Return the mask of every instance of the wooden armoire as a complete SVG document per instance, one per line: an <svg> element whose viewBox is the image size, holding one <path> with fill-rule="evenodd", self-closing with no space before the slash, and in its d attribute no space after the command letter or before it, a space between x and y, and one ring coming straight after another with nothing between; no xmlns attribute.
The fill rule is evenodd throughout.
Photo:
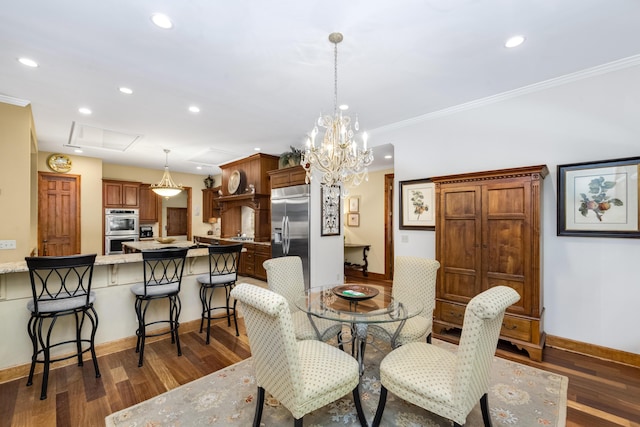
<svg viewBox="0 0 640 427"><path fill-rule="evenodd" d="M507 309L499 338L505 340L526 351L531 359L541 361L545 337L543 322L544 311L541 278L541 244L542 181L548 173L547 166L541 165L528 167L472 173L432 178L436 188L436 257L441 264L438 274L434 320L434 333L444 335L462 328L465 306L474 296L491 287L502 285L514 288L522 298Z"/></svg>

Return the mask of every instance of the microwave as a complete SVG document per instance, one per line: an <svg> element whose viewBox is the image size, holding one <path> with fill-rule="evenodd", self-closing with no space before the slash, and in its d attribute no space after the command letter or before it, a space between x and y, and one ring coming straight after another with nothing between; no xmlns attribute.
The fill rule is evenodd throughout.
<svg viewBox="0 0 640 427"><path fill-rule="evenodd" d="M138 235L139 231L139 213L138 209L105 209L105 236L124 235Z"/></svg>

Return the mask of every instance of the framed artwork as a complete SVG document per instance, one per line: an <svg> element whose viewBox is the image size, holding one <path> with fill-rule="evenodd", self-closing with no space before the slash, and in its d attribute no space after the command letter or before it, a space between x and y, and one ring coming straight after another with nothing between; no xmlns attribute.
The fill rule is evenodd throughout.
<svg viewBox="0 0 640 427"><path fill-rule="evenodd" d="M348 213L347 221L347 225L351 227L359 227L359 213Z"/></svg>
<svg viewBox="0 0 640 427"><path fill-rule="evenodd" d="M400 181L400 229L429 230L435 230L435 184L429 179L417 179L419 180Z"/></svg>
<svg viewBox="0 0 640 427"><path fill-rule="evenodd" d="M349 200L349 212L359 213L359 197L350 197Z"/></svg>
<svg viewBox="0 0 640 427"><path fill-rule="evenodd" d="M321 236L331 236L340 235L341 231L340 222L341 211L340 206L340 186L330 186L321 185L321 218L322 222L321 227Z"/></svg>
<svg viewBox="0 0 640 427"><path fill-rule="evenodd" d="M629 158L562 165L558 165L558 201L557 236L612 237L640 238L639 207L639 196L638 177L640 157Z"/></svg>

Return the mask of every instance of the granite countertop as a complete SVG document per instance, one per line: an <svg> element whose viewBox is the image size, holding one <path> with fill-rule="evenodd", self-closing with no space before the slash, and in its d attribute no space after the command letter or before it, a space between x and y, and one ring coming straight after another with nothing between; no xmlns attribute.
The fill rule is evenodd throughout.
<svg viewBox="0 0 640 427"><path fill-rule="evenodd" d="M258 242L245 238L240 238L226 237L224 238L220 237L216 237L209 235L205 236L194 236L194 239L201 239L199 238L218 240L227 242L238 243L244 243L258 245L271 245L271 242Z"/></svg>
<svg viewBox="0 0 640 427"><path fill-rule="evenodd" d="M155 240L151 240L148 241L123 242L122 245L138 251L168 248L189 248L192 246L197 245L191 241L185 240L179 240L168 243L161 243Z"/></svg>

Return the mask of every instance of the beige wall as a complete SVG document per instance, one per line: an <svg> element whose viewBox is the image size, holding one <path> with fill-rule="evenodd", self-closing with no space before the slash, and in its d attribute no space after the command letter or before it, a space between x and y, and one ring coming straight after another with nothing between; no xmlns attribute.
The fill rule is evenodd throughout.
<svg viewBox="0 0 640 427"><path fill-rule="evenodd" d="M0 250L0 262L19 260L30 254L34 241L31 237L33 212L32 207L32 191L33 181L31 163L32 144L36 143L30 106L22 107L4 103L0 103L0 158L2 162L0 169L0 240L16 240L16 249Z"/></svg>
<svg viewBox="0 0 640 427"><path fill-rule="evenodd" d="M345 213L343 217L345 243L370 244L371 248L368 254L368 271L373 273L384 274L385 265L384 226L384 175L393 173L393 169L370 172L368 180L355 187L351 187L349 197L359 197L359 206L360 222L359 227L351 227L346 225L349 201L347 197L343 200ZM362 251L358 249L345 250L345 260L353 263L362 264Z"/></svg>

